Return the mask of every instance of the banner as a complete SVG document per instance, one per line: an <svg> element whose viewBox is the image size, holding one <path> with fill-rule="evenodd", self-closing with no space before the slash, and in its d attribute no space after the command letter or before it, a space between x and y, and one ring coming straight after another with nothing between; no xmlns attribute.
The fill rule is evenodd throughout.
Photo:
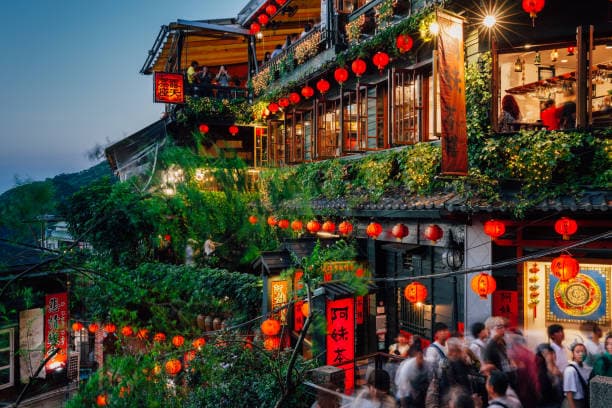
<svg viewBox="0 0 612 408"><path fill-rule="evenodd" d="M438 66L441 118L442 174L449 175L467 175L468 168L467 151L467 139L465 93L463 26L463 20L439 11L437 11L437 19L440 29L437 44L437 48L439 61Z"/></svg>
<svg viewBox="0 0 612 408"><path fill-rule="evenodd" d="M327 323L326 348L326 364L336 366L342 368L346 372L345 385L345 390L354 388L354 377L355 339L355 319L354 302L353 298L343 298L345 299L328 300L326 309ZM352 366L352 370L348 365Z"/></svg>
<svg viewBox="0 0 612 408"><path fill-rule="evenodd" d="M62 368L67 369L68 334L67 329L69 318L67 292L46 295L45 300L45 357L58 347L59 351L46 363L45 368L47 372Z"/></svg>
<svg viewBox="0 0 612 408"><path fill-rule="evenodd" d="M154 75L154 102L159 103L183 104L185 102L184 85L184 78L182 74L171 73L155 72Z"/></svg>

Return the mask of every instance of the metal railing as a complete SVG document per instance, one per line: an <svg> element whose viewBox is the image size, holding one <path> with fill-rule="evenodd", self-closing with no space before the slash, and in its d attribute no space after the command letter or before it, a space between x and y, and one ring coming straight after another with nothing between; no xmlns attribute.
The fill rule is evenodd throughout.
<svg viewBox="0 0 612 408"><path fill-rule="evenodd" d="M284 58L291 54L295 55L296 48L308 41L315 35L320 35L320 39L318 42L319 49L323 43L324 45L330 35L329 30L322 28L316 28L311 30L308 34L294 42L289 46L276 55L268 61L265 62L260 65L259 70L279 64ZM313 56L308 59L310 59L315 56ZM321 51L319 50L317 53Z"/></svg>

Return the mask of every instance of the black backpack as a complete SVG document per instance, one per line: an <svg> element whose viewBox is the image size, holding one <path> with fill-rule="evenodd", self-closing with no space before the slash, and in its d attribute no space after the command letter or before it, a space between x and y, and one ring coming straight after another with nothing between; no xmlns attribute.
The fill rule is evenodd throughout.
<svg viewBox="0 0 612 408"><path fill-rule="evenodd" d="M574 368L578 376L580 382L583 389L584 399L586 406L589 406L589 399L590 395L589 390L589 385L585 379L583 377L578 368L574 365L570 364L570 366Z"/></svg>

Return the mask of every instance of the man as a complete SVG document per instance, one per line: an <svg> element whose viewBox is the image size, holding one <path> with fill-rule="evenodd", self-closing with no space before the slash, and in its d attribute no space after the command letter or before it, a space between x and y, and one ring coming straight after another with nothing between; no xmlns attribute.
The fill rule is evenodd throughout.
<svg viewBox="0 0 612 408"><path fill-rule="evenodd" d="M488 408L522 408L520 401L507 393L509 384L507 376L502 372L498 370L492 370L487 380L486 385L487 392L489 396L489 401Z"/></svg>
<svg viewBox="0 0 612 408"><path fill-rule="evenodd" d="M368 374L366 387L359 393L351 405L354 408L396 408L396 400L389 394L391 382L389 374L385 370L377 369Z"/></svg>
<svg viewBox="0 0 612 408"><path fill-rule="evenodd" d="M595 361L599 355L603 354L605 350L603 345L600 340L601 340L603 333L601 327L597 323L591 322L585 322L580 326L581 331L586 332L587 339L583 342L587 350L587 355L585 363L592 367Z"/></svg>
<svg viewBox="0 0 612 408"><path fill-rule="evenodd" d="M423 352L420 347L420 344L414 344L410 346L408 354L409 358L403 361L400 365L395 376L396 394L402 408L420 407L424 405L425 397L432 375L432 371L428 362L424 360Z"/></svg>
<svg viewBox="0 0 612 408"><path fill-rule="evenodd" d="M470 344L469 348L480 361L482 362L484 351L489 335L489 331L482 322L477 322L472 325L471 330L472 335L474 339Z"/></svg>
<svg viewBox="0 0 612 408"><path fill-rule="evenodd" d="M548 336L550 340L550 344L555 352L556 356L556 364L558 369L563 372L569 363L568 356L564 346L563 347L564 335L564 327L558 324L554 324L547 327Z"/></svg>
<svg viewBox="0 0 612 408"><path fill-rule="evenodd" d="M425 358L434 368L438 367L439 361L442 359L446 359L447 354L446 345L446 340L450 337L450 333L449 329L447 325L441 322L437 322L434 326L433 331L433 336L434 342L428 347L426 351Z"/></svg>

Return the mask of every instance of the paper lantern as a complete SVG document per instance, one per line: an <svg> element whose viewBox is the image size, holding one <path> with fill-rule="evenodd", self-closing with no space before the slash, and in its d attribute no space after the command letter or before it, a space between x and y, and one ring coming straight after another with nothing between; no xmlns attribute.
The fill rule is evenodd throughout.
<svg viewBox="0 0 612 408"><path fill-rule="evenodd" d="M165 368L166 372L170 375L174 375L178 374L181 370L182 366L180 361L177 359L169 359L165 364Z"/></svg>
<svg viewBox="0 0 612 408"><path fill-rule="evenodd" d="M367 65L365 61L359 58L357 58L357 59L353 61L351 65L351 69L353 72L357 77L361 77L365 72L367 68Z"/></svg>
<svg viewBox="0 0 612 408"><path fill-rule="evenodd" d="M301 309L302 315L306 317L309 316L309 304L308 302L304 302L301 307Z"/></svg>
<svg viewBox="0 0 612 408"><path fill-rule="evenodd" d="M254 215L250 215L248 219L249 223L254 224L256 224L258 222L258 218Z"/></svg>
<svg viewBox="0 0 612 408"><path fill-rule="evenodd" d="M282 229L286 229L289 228L290 224L289 220L285 219L282 219L278 221L278 227Z"/></svg>
<svg viewBox="0 0 612 408"><path fill-rule="evenodd" d="M529 15L532 20L532 26L534 26L534 22L537 15L543 8L545 4L545 0L522 0L522 6L525 12L529 13Z"/></svg>
<svg viewBox="0 0 612 408"><path fill-rule="evenodd" d="M121 330L121 334L126 337L129 337L133 335L133 329L129 326L124 326Z"/></svg>
<svg viewBox="0 0 612 408"><path fill-rule="evenodd" d="M197 349L200 349L205 346L206 342L207 341L203 338L201 337L196 339L192 342L192 346Z"/></svg>
<svg viewBox="0 0 612 408"><path fill-rule="evenodd" d="M264 340L264 348L267 350L277 350L280 346L280 337L276 336L270 336Z"/></svg>
<svg viewBox="0 0 612 408"><path fill-rule="evenodd" d="M288 98L286 97L281 97L278 102L278 105L283 108L287 108L289 106L290 102Z"/></svg>
<svg viewBox="0 0 612 408"><path fill-rule="evenodd" d="M311 87L307 85L302 88L301 93L304 98L308 99L314 95L314 89Z"/></svg>
<svg viewBox="0 0 612 408"><path fill-rule="evenodd" d="M160 332L159 332L154 335L153 340L154 342L161 343L165 341L166 341L166 336L164 333Z"/></svg>
<svg viewBox="0 0 612 408"><path fill-rule="evenodd" d="M103 328L106 333L115 333L116 331L116 325L112 323L108 323L104 325Z"/></svg>
<svg viewBox="0 0 612 408"><path fill-rule="evenodd" d="M99 394L96 398L96 405L99 406L107 406L108 404L108 396L105 394Z"/></svg>
<svg viewBox="0 0 612 408"><path fill-rule="evenodd" d="M331 221L325 221L322 226L322 231L329 233L334 233L336 228L336 224Z"/></svg>
<svg viewBox="0 0 612 408"><path fill-rule="evenodd" d="M400 241L405 237L409 235L409 228L405 225L401 223L398 223L392 228L391 233L396 239Z"/></svg>
<svg viewBox="0 0 612 408"><path fill-rule="evenodd" d="M440 239L441 239L443 235L443 231L439 226L435 224L431 224L425 229L424 234L425 238L426 238L434 243L435 243Z"/></svg>
<svg viewBox="0 0 612 408"><path fill-rule="evenodd" d="M330 84L327 80L323 79L321 79L317 82L316 86L319 91L321 94L325 94L330 88Z"/></svg>
<svg viewBox="0 0 612 408"><path fill-rule="evenodd" d="M289 100L292 104L296 104L300 102L301 98L299 94L297 92L293 92L289 94Z"/></svg>
<svg viewBox="0 0 612 408"><path fill-rule="evenodd" d="M374 65L382 72L383 69L388 65L389 61L389 56L385 52L379 51L374 55L373 60Z"/></svg>
<svg viewBox="0 0 612 408"><path fill-rule="evenodd" d="M494 240L501 236L505 234L505 224L498 220L491 219L485 222L484 226L484 230L485 234L489 236Z"/></svg>
<svg viewBox="0 0 612 408"><path fill-rule="evenodd" d="M280 325L279 321L272 319L268 319L264 321L263 321L261 325L261 329L263 334L269 336L273 336L277 335L280 331L281 326Z"/></svg>
<svg viewBox="0 0 612 408"><path fill-rule="evenodd" d="M312 234L314 234L318 232L321 228L321 224L317 221L316 220L312 220L308 222L306 226L307 230Z"/></svg>
<svg viewBox="0 0 612 408"><path fill-rule="evenodd" d="M279 105L277 103L273 102L271 102L268 106L268 110L272 113L274 114L278 112L279 108Z"/></svg>
<svg viewBox="0 0 612 408"><path fill-rule="evenodd" d="M263 13L259 15L258 18L259 23L263 26L265 26L267 25L269 21L269 17L267 14Z"/></svg>
<svg viewBox="0 0 612 408"><path fill-rule="evenodd" d="M181 347L184 343L185 340L183 336L179 335L177 335L173 337L171 343L176 347Z"/></svg>
<svg viewBox="0 0 612 408"><path fill-rule="evenodd" d="M282 6L288 1L286 0L276 0L276 3L280 5L281 6Z"/></svg>
<svg viewBox="0 0 612 408"><path fill-rule="evenodd" d="M471 283L471 287L474 292L479 295L482 299L486 299L488 295L494 292L496 288L496 282L494 278L490 275L486 273L480 273L472 278Z"/></svg>
<svg viewBox="0 0 612 408"><path fill-rule="evenodd" d="M139 329L137 332L137 338L143 340L147 340L149 335L149 330L144 328L143 329Z"/></svg>
<svg viewBox="0 0 612 408"><path fill-rule="evenodd" d="M399 34L396 38L396 45L400 52L403 53L410 51L413 45L413 40L411 36L407 34Z"/></svg>
<svg viewBox="0 0 612 408"><path fill-rule="evenodd" d="M250 26L250 34L253 35L254 35L260 32L261 30L261 26L257 22L253 22Z"/></svg>
<svg viewBox="0 0 612 408"><path fill-rule="evenodd" d="M342 67L340 67L335 70L334 75L335 80L342 86L343 83L346 82L349 76L348 70Z"/></svg>
<svg viewBox="0 0 612 408"><path fill-rule="evenodd" d="M563 217L556 221L555 226L555 231L563 237L563 240L569 240L570 236L576 233L578 228L577 221L567 217Z"/></svg>
<svg viewBox="0 0 612 408"><path fill-rule="evenodd" d="M275 13L276 15L277 10L276 6L272 4L269 4L265 9L266 13L270 16L273 16Z"/></svg>
<svg viewBox="0 0 612 408"><path fill-rule="evenodd" d="M94 333L98 331L99 327L99 325L95 323L93 323L88 326L88 331L92 333Z"/></svg>
<svg viewBox="0 0 612 408"><path fill-rule="evenodd" d="M561 254L560 256L552 260L551 267L551 272L562 282L566 282L576 277L580 270L579 263L571 255L565 254Z"/></svg>
<svg viewBox="0 0 612 408"><path fill-rule="evenodd" d="M420 304L424 303L427 297L428 292L426 286L419 282L411 282L404 290L404 295L406 299L410 302L414 304Z"/></svg>
<svg viewBox="0 0 612 408"><path fill-rule="evenodd" d="M338 229L339 233L346 236L347 235L351 234L351 233L353 230L353 226L350 222L346 221L344 221L339 224Z"/></svg>
<svg viewBox="0 0 612 408"><path fill-rule="evenodd" d="M291 228L293 231L298 232L302 231L303 227L303 225L302 221L298 220L294 220L291 224Z"/></svg>
<svg viewBox="0 0 612 408"><path fill-rule="evenodd" d="M74 322L72 325L72 330L77 332L83 329L83 324L79 322Z"/></svg>
<svg viewBox="0 0 612 408"><path fill-rule="evenodd" d="M271 227L276 226L277 224L277 220L275 216L269 216L267 219L267 224Z"/></svg>
<svg viewBox="0 0 612 408"><path fill-rule="evenodd" d="M204 124L200 124L198 128L200 132L200 133L205 134L209 131L209 129L208 125Z"/></svg>
<svg viewBox="0 0 612 408"><path fill-rule="evenodd" d="M229 132L232 136L236 136L239 132L239 130L238 126L234 125L233 125L229 127Z"/></svg>
<svg viewBox="0 0 612 408"><path fill-rule="evenodd" d="M382 226L379 223L373 222L367 226L366 231L366 235L371 238L375 239L381 234L383 230Z"/></svg>

